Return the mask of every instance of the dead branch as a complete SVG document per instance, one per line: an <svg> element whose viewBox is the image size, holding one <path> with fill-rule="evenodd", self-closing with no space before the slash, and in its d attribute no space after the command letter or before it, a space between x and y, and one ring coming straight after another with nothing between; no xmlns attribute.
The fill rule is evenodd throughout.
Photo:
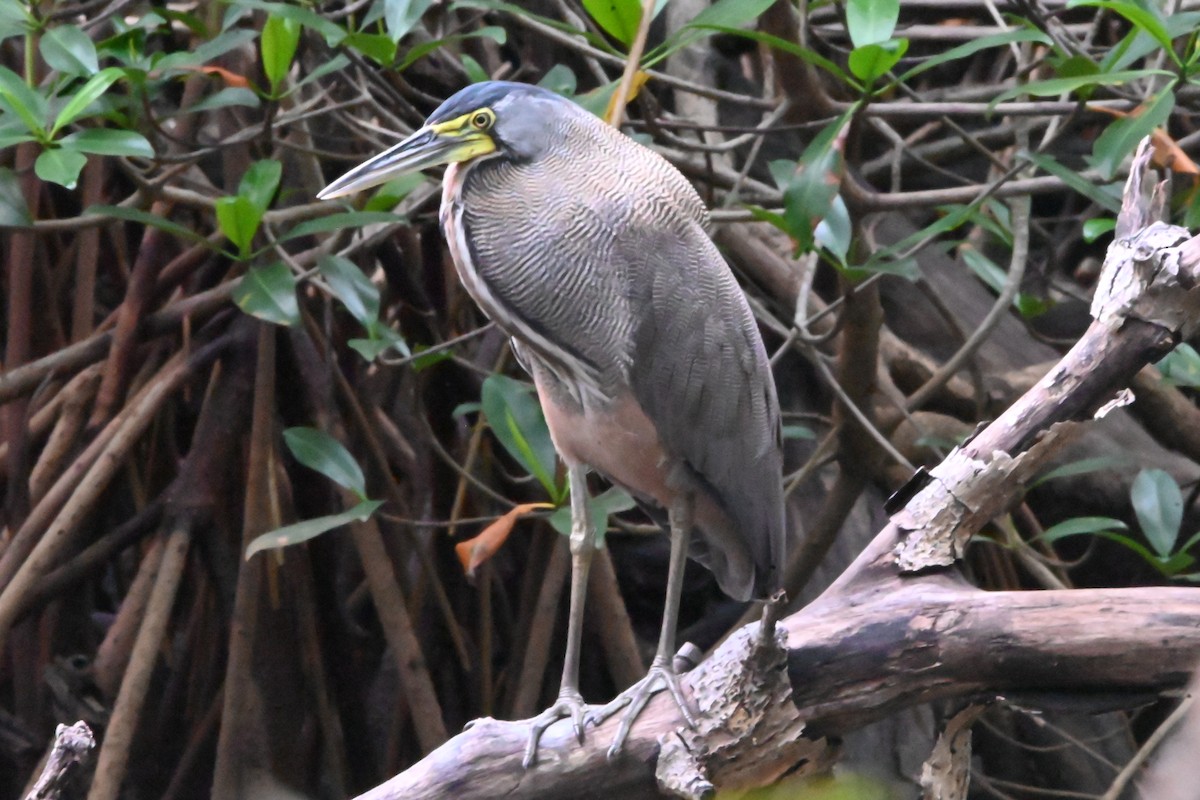
<svg viewBox="0 0 1200 800"><path fill-rule="evenodd" d="M1089 330L1057 365L1006 412L909 489L905 504L852 565L818 600L781 622L785 669L755 669L754 625L741 630L684 679L704 718L702 737L687 729L671 703L659 696L635 727L623 757L610 763L605 756L615 719L589 732L581 746L563 724L548 730L537 767L525 771L520 764L525 725L484 719L360 800L442 797L452 788L456 797L556 798L568 789L576 797L657 797L664 789L683 797L710 797L715 791L764 783L820 755L818 738L848 731L904 707L947 697L982 699L1009 692L1154 692L1184 684L1200 655L1200 591L1190 588L985 592L966 584L953 569L972 533L1016 502L1028 480L1084 421L1129 400L1125 388L1137 372L1197 326L1200 237L1156 221L1162 195L1148 170L1149 146L1145 142L1135 158L1115 241L1106 260Z"/></svg>

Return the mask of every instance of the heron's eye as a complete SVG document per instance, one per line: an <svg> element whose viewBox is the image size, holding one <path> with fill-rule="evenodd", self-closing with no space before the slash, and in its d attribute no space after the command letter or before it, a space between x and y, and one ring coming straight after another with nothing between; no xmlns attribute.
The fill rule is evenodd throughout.
<svg viewBox="0 0 1200 800"><path fill-rule="evenodd" d="M475 128L481 130L486 130L493 124L493 116L488 112L481 111L472 116L471 121L471 125Z"/></svg>

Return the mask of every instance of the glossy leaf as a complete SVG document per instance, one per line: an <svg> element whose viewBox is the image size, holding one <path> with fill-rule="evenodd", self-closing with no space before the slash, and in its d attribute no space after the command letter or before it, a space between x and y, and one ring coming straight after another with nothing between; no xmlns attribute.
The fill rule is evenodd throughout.
<svg viewBox="0 0 1200 800"><path fill-rule="evenodd" d="M33 220L20 185L20 181L10 167L0 167L0 228L11 227L28 227Z"/></svg>
<svg viewBox="0 0 1200 800"><path fill-rule="evenodd" d="M397 42L414 28L422 16L432 6L432 0L384 0L384 17L388 32L392 39Z"/></svg>
<svg viewBox="0 0 1200 800"><path fill-rule="evenodd" d="M1149 2L1145 5L1123 0L1069 0L1067 7L1091 7L1107 9L1123 17L1138 29L1144 32L1155 40L1160 47L1177 63L1179 63L1178 55L1174 52L1171 44L1172 38L1163 19Z"/></svg>
<svg viewBox="0 0 1200 800"><path fill-rule="evenodd" d="M34 168L36 175L44 181L59 184L68 189L74 189L76 185L80 174L86 162L86 156L76 151L56 147L43 151L35 161Z"/></svg>
<svg viewBox="0 0 1200 800"><path fill-rule="evenodd" d="M556 454L539 404L530 385L496 373L484 380L481 393L481 403L484 414L497 439L509 454L540 482L555 503L560 501L564 492L555 481Z"/></svg>
<svg viewBox="0 0 1200 800"><path fill-rule="evenodd" d="M632 497L620 487L611 487L599 495L587 497L588 514L596 537L597 546L604 546L609 516L633 508L636 504ZM572 520L570 507L563 505L550 516L549 521L558 532L564 535L570 535Z"/></svg>
<svg viewBox="0 0 1200 800"><path fill-rule="evenodd" d="M298 21L273 14L267 20L263 28L260 44L263 69L274 93L278 93L278 88L290 69L299 41L301 26Z"/></svg>
<svg viewBox="0 0 1200 800"><path fill-rule="evenodd" d="M1112 232L1115 228L1116 223L1115 219L1107 217L1098 217L1087 220L1083 223L1081 231L1084 241L1088 243L1094 243L1102 236Z"/></svg>
<svg viewBox="0 0 1200 800"><path fill-rule="evenodd" d="M59 112L50 130L50 136L54 137L60 130L83 115L90 105L97 100L118 80L124 75L123 71L115 67L110 67L94 74L85 84L74 92L68 102Z"/></svg>
<svg viewBox="0 0 1200 800"><path fill-rule="evenodd" d="M1050 527L1036 538L1048 544L1067 537L1086 534L1093 535L1103 532L1125 531L1128 527L1120 520L1104 517L1078 517L1065 520Z"/></svg>
<svg viewBox="0 0 1200 800"><path fill-rule="evenodd" d="M1177 539L1183 515L1183 500L1181 492L1175 481L1167 472L1157 469L1147 469L1141 471L1135 479L1130 492L1130 499L1143 534L1155 552L1164 558L1171 554Z"/></svg>
<svg viewBox="0 0 1200 800"><path fill-rule="evenodd" d="M324 255L318 258L318 269L336 298L341 301L349 313L365 327L371 327L377 321L380 308L380 293L357 265L344 257L333 255Z"/></svg>
<svg viewBox="0 0 1200 800"><path fill-rule="evenodd" d="M341 42L342 46L358 51L382 66L387 67L394 62L397 50L397 43L390 35L355 32L345 37Z"/></svg>
<svg viewBox="0 0 1200 800"><path fill-rule="evenodd" d="M249 167L239 183L238 195L247 199L260 216L268 209L279 186L282 172L282 163L272 159L263 159L256 162Z"/></svg>
<svg viewBox="0 0 1200 800"><path fill-rule="evenodd" d="M253 108L262 104L258 96L248 88L236 87L231 87L224 88L188 107L180 110L180 114L194 114L219 108L240 106Z"/></svg>
<svg viewBox="0 0 1200 800"><path fill-rule="evenodd" d="M1116 215L1120 211L1119 183L1115 183L1108 187L1097 186L1075 171L1064 166L1050 155L1021 151L1020 156L1036 165L1041 169L1061 179L1068 187Z"/></svg>
<svg viewBox="0 0 1200 800"><path fill-rule="evenodd" d="M214 204L219 228L238 250L240 257L244 259L250 257L253 240L261 222L262 212L244 195L222 197L216 200Z"/></svg>
<svg viewBox="0 0 1200 800"><path fill-rule="evenodd" d="M582 0L582 5L594 21L608 34L628 48L633 42L640 22L642 3L638 0Z"/></svg>
<svg viewBox="0 0 1200 800"><path fill-rule="evenodd" d="M37 92L27 85L21 77L8 68L0 66L0 102L24 122L30 132L40 137L46 134L44 126L46 117L48 113L46 100Z"/></svg>
<svg viewBox="0 0 1200 800"><path fill-rule="evenodd" d="M1027 29L1016 29L997 34L981 37L924 59L921 63L900 75L899 82L906 82L920 74L944 64L971 56L983 50L1007 45L1012 43L1035 42L1043 44L1051 44L1050 38L1042 31Z"/></svg>
<svg viewBox="0 0 1200 800"><path fill-rule="evenodd" d="M265 267L257 267L248 271L233 292L234 301L242 311L265 321L287 326L299 325L300 319L295 277L285 264L277 262Z"/></svg>
<svg viewBox="0 0 1200 800"><path fill-rule="evenodd" d="M1193 388L1200 388L1200 354L1190 345L1182 342L1155 365L1161 373L1165 381L1172 385Z"/></svg>
<svg viewBox="0 0 1200 800"><path fill-rule="evenodd" d="M478 30L421 43L407 50L404 57L396 67L399 71L406 69L422 57L449 44L473 38L489 38L499 44L504 44L507 40L507 32L499 26L488 26Z"/></svg>
<svg viewBox="0 0 1200 800"><path fill-rule="evenodd" d="M279 528L254 538L247 547L245 556L247 560L257 553L267 550L273 550L307 541L324 533L352 522L365 522L382 505L383 501L363 500L350 509L341 513L303 521Z"/></svg>
<svg viewBox="0 0 1200 800"><path fill-rule="evenodd" d="M302 222L296 225L278 238L282 242L299 237L374 224L401 224L407 221L405 216L390 212L378 211L351 211L349 212L340 212Z"/></svg>
<svg viewBox="0 0 1200 800"><path fill-rule="evenodd" d="M306 6L290 2L270 2L266 0L238 0L237 7L264 11L271 15L298 22L303 26L320 34L331 47L339 43L346 35L345 29ZM209 56L204 60L210 60L216 56Z"/></svg>
<svg viewBox="0 0 1200 800"><path fill-rule="evenodd" d="M94 44L88 35L76 25L64 24L49 29L41 38L39 46L43 58L50 67L67 75L82 76L89 76L99 71L98 55Z"/></svg>
<svg viewBox="0 0 1200 800"><path fill-rule="evenodd" d="M99 128L88 128L68 135L59 141L63 148L85 153L101 155L153 158L155 154L150 142L143 136L135 131Z"/></svg>
<svg viewBox="0 0 1200 800"><path fill-rule="evenodd" d="M1175 93L1169 89L1163 89L1147 106L1140 109L1138 113L1120 118L1109 124L1093 145L1092 165L1107 179L1115 177L1125 160L1136 148L1143 138L1149 135L1157 128L1164 127L1175 105Z"/></svg>
<svg viewBox="0 0 1200 800"><path fill-rule="evenodd" d="M1172 77L1172 73L1163 70L1151 69L1129 70L1087 75L1045 79L1024 84L1002 92L989 102L989 107L993 108L998 104L1024 94L1040 97L1072 93L1102 85L1121 85L1150 77Z"/></svg>
<svg viewBox="0 0 1200 800"><path fill-rule="evenodd" d="M101 215L147 225L158 228L182 239L195 243L203 244L211 248L216 249L206 238L200 235L190 228L179 224L167 218L138 209L107 205L92 205L85 210L86 215Z"/></svg>
<svg viewBox="0 0 1200 800"><path fill-rule="evenodd" d="M872 43L855 48L849 55L848 64L852 73L866 84L870 84L887 74L899 61L906 51L909 43L905 38L879 43Z"/></svg>
<svg viewBox="0 0 1200 800"><path fill-rule="evenodd" d="M1048 481L1061 478L1078 476L1095 472L1123 468L1129 464L1129 460L1125 457L1113 456L1098 456L1069 462L1049 471L1038 478L1032 485L1037 486Z"/></svg>
<svg viewBox="0 0 1200 800"><path fill-rule="evenodd" d="M887 42L892 36L898 19L900 7L899 0L847 0L845 6L846 24L851 41L856 49L871 45Z"/></svg>
<svg viewBox="0 0 1200 800"><path fill-rule="evenodd" d="M345 447L335 438L321 430L310 427L294 427L285 430L283 434L285 443L292 454L301 464L321 473L334 482L352 492L362 500L366 500L365 478L361 467Z"/></svg>

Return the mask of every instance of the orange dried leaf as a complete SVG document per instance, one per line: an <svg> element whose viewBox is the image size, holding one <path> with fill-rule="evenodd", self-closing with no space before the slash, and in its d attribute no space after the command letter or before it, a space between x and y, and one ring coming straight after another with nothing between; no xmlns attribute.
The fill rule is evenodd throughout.
<svg viewBox="0 0 1200 800"><path fill-rule="evenodd" d="M518 519L536 510L555 508L551 503L526 503L515 507L488 525L476 537L455 544L455 550L467 576L473 577L477 568L495 554L507 539Z"/></svg>
<svg viewBox="0 0 1200 800"><path fill-rule="evenodd" d="M1163 128L1155 128L1151 135L1153 151L1152 162L1156 167L1170 169L1179 174L1187 174L1193 176L1193 180L1200 176L1200 167L1187 155L1173 138ZM1088 104L1089 110L1105 113L1118 118L1124 118L1139 115L1144 108L1140 106L1129 113L1119 109Z"/></svg>
<svg viewBox="0 0 1200 800"><path fill-rule="evenodd" d="M246 77L221 67L207 65L196 67L182 67L185 69L219 77L224 81L227 86L235 88L251 88L251 83Z"/></svg>

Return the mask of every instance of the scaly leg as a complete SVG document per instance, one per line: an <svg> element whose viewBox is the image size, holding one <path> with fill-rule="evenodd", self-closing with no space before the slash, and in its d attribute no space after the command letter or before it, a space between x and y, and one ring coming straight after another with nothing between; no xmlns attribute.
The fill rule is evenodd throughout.
<svg viewBox="0 0 1200 800"><path fill-rule="evenodd" d="M559 695L554 704L532 720L530 734L522 763L527 768L536 763L539 741L545 730L560 719L570 718L577 738L581 744L584 738L584 714L587 708L578 689L579 659L583 619L590 567L595 547L595 535L588 512L587 499L586 467L576 465L568 468L571 502L572 524L570 539L572 562L571 590L568 623L568 640Z"/></svg>
<svg viewBox="0 0 1200 800"><path fill-rule="evenodd" d="M627 706L608 754L610 758L617 756L623 747L633 723L644 709L652 696L664 688L668 690L689 726L695 727L695 718L683 694L672 662L675 649L675 642L684 570L693 520L694 498L691 493L682 492L676 498L669 510L669 518L671 549L664 615L656 654L646 677L628 689L606 706L592 713L591 719L599 722Z"/></svg>

